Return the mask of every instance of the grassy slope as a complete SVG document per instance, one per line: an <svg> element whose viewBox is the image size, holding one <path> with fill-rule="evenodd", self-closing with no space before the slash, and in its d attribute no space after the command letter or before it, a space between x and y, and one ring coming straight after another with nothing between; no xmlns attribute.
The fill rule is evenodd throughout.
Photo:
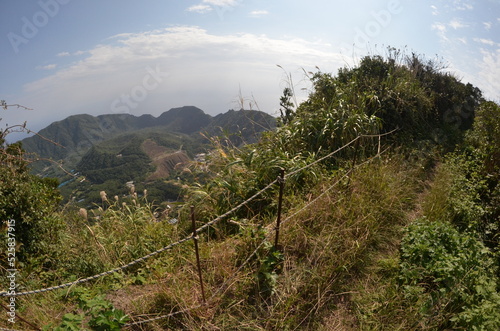
<svg viewBox="0 0 500 331"><path fill-rule="evenodd" d="M154 323L144 329L178 328L199 329L211 325L215 328L238 328L246 325L250 329L330 329L334 325L356 329L360 326L353 304L355 298L370 287L376 288L377 284L374 278L378 273L390 268L401 237L401 228L408 222L415 205L415 198L421 189L417 173L396 158L377 160L360 168L352 175L350 185L337 185L311 205L285 222L283 226L280 240L284 258L272 295L266 296L260 293L254 282L256 272L262 269L269 247L260 249L257 257L252 258L250 263L236 273L238 266L266 235L251 223L272 223L274 218L249 220L239 230L239 235L221 240L210 240L206 235L202 236L201 252L206 291L210 297L215 294L206 307ZM132 316L170 312L198 305L200 297L191 243L172 250L131 271L88 285L100 293L108 293L109 299ZM77 263L87 265L89 275L128 261L145 253L143 244L158 248L163 244L178 239L185 225L170 226L164 223L150 223L150 215L144 213L147 207L129 212L119 209L113 212L111 207L105 217L113 224L98 226L90 232L84 228L69 235L76 254L79 246L87 246L84 260ZM61 290L51 294L38 296L41 306L33 304L33 297L19 300L26 308L24 315L41 326L60 319L61 314L72 310L71 300L64 299L68 290ZM308 196L285 196L285 216L294 214L337 180L333 177L316 186ZM134 250L129 253L116 251L122 240L129 243ZM135 239L131 229L125 230L133 219L134 228L141 232L141 237ZM231 279L230 286L222 292L215 293L226 279ZM152 240L161 229L163 238ZM32 286L42 286L43 283L33 282ZM102 261L95 266L96 259ZM83 266L72 266L78 270Z"/></svg>

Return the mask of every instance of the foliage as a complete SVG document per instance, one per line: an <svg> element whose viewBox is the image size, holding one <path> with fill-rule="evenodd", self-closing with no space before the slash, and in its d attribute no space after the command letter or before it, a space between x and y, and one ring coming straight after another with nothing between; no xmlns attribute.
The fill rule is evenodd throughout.
<svg viewBox="0 0 500 331"><path fill-rule="evenodd" d="M427 328L435 328L439 329L452 328L462 328L470 330L492 330L500 328L500 296L497 290L496 268L489 252L476 238L467 234L461 234L448 223L421 220L409 226L401 245L401 268L399 277L406 297L412 304L417 306L424 321L421 323Z"/></svg>
<svg viewBox="0 0 500 331"><path fill-rule="evenodd" d="M91 182L99 184L107 180L118 180L124 183L133 180L144 180L145 174L152 170L149 157L140 149L141 141L137 139L131 141L122 149L117 154L113 154L99 151L96 147L92 147L88 153L83 157L76 167L77 171L82 172Z"/></svg>
<svg viewBox="0 0 500 331"><path fill-rule="evenodd" d="M497 140L500 136L499 122L500 108L495 103L487 102L479 106L472 130L467 133L465 143L454 153L447 155L444 164L439 167L436 176L436 182L440 185L435 185L426 205L428 216L438 219L451 221L462 231L473 232L477 234L488 247L498 252L500 239L499 233L500 225L500 210L498 202L500 201L500 161ZM440 197L438 201L436 195Z"/></svg>
<svg viewBox="0 0 500 331"><path fill-rule="evenodd" d="M292 119L293 117L294 109L293 111L294 104L291 100L293 96L293 93L291 88L288 87L284 89L282 98L281 96L280 99L280 116L281 124L287 125Z"/></svg>
<svg viewBox="0 0 500 331"><path fill-rule="evenodd" d="M475 169L467 170L467 175L474 174L471 170L475 171L483 184L484 189L479 192L484 210L481 227L485 236L485 243L490 247L496 247L497 251L500 252L500 143L500 106L492 102L485 102L480 106L475 119L474 125L467 138L467 142L471 145L472 152L470 152L476 161L480 163L480 167Z"/></svg>
<svg viewBox="0 0 500 331"><path fill-rule="evenodd" d="M41 261L49 254L54 253L50 246L60 242L60 231L63 226L62 220L53 217L58 208L61 198L57 189L58 181L47 178L40 178L29 173L28 162L24 157L24 151L19 143L11 144L6 144L2 137L0 141L0 220L14 220L16 239L18 246L17 256L22 261L26 261L29 255L38 256Z"/></svg>
<svg viewBox="0 0 500 331"><path fill-rule="evenodd" d="M443 72L439 64L432 61L425 61L417 55L406 56L399 50L388 48L388 56L364 56L356 68L343 68L339 70L337 77L319 72L312 77L314 90L302 107L309 108L312 113L323 107L341 102L361 111L368 116L376 116L381 122L383 133L398 128L399 141L408 143L414 140L428 139L433 140L450 150L461 138L461 132L470 128L476 107L482 100L480 91L469 84L465 85L448 73Z"/></svg>
<svg viewBox="0 0 500 331"><path fill-rule="evenodd" d="M155 207L147 201L147 196L139 198L135 192L128 198L108 198L106 194L101 192L102 199L101 206L96 209L86 212L83 216L74 209L71 221L68 221L69 231L64 243L67 248L64 259L60 262L68 275L89 276L129 262L167 245L174 239L170 235L174 228L164 219L160 220L155 217ZM125 272L133 272L138 268L129 268ZM73 259L72 256L80 256L80 259Z"/></svg>
<svg viewBox="0 0 500 331"><path fill-rule="evenodd" d="M271 295L275 294L278 277L284 258L283 254L275 247L269 247L269 251L266 255L260 262L260 266L256 276L257 280L258 295L262 296L264 298L270 298Z"/></svg>
<svg viewBox="0 0 500 331"><path fill-rule="evenodd" d="M312 90L307 100L299 105L292 104L293 89L285 90L281 102L282 118L278 129L262 134L258 143L244 145L246 133L236 134L230 129L247 112L230 112L210 130L227 134L210 138L211 148L206 156L173 173L171 180L136 184L138 192L145 188L163 198L176 194L184 201L162 211L153 204L151 194L124 190L122 176L113 172L122 165L136 174L148 164L136 140L95 146L79 169L94 173L101 183L85 187L95 204L92 211L83 210L73 201L60 213L53 213L46 229L56 230L64 218L64 236L59 237L63 249L41 273L37 263L23 267L24 287L31 288L70 281L117 267L191 234L190 206L195 205L197 225L204 224L241 203L247 204L198 235L205 290L210 294L207 305L200 306L198 275L191 244L179 245L167 254L161 254L96 282L92 293L78 290L72 300L57 291L52 298L19 300L29 317L46 324L66 313L59 328L118 328L127 318L109 302L133 316L176 315L148 324L147 329L244 329L260 330L399 329L499 329L498 263L494 260L498 237L498 210L500 191L498 184L498 105L482 101L480 91L444 72L438 64L390 48L388 57L366 56L353 68L343 68L335 75L319 72L311 75ZM278 185L273 185L252 201L246 201L276 179L283 168L286 176L282 223L278 248L270 244L276 219ZM396 133L377 139L360 136L387 132L398 128ZM105 185L120 193L112 199ZM338 153L319 162L315 161L341 148ZM461 142L455 153L442 156ZM129 158L123 165L116 154ZM431 220L411 221L423 215ZM106 300L102 294L116 289ZM463 133L470 128L477 109L473 130ZM356 144L344 145L356 139Z"/></svg>
<svg viewBox="0 0 500 331"><path fill-rule="evenodd" d="M51 329L55 331L88 330L81 327L86 318L88 320L87 324L90 330L98 330L102 331L109 330L121 330L121 327L129 321L129 317L121 310L116 309L103 295L92 295L89 291L82 289L75 289L71 295L76 299L79 308L84 311L81 313L68 313L64 315L61 324ZM47 329L52 326L47 326L44 330L49 330Z"/></svg>

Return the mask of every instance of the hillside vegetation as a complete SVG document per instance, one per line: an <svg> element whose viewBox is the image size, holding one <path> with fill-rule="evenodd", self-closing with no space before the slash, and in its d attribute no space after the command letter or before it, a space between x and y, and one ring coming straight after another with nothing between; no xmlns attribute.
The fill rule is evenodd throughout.
<svg viewBox="0 0 500 331"><path fill-rule="evenodd" d="M239 145L256 141L262 132L276 127L276 119L265 113L253 110L230 111L213 117L204 113L201 109L191 106L170 109L156 118L150 115L135 116L128 114L118 114L102 115L96 117L88 115L73 115L62 121L53 123L36 135L25 139L21 142L28 155L39 160L30 164L33 173L41 177L49 177L58 178L64 203L74 199L81 207L90 208L100 201L99 191L105 190L110 196L120 196L127 195L129 190L125 184L133 182L137 190L142 192L147 185L151 202L177 201L181 187L177 179L185 177L182 171L186 163L200 153L206 153L210 148L208 137L222 136L232 144ZM155 150L162 149L162 154L151 153L152 144L156 145Z"/></svg>
<svg viewBox="0 0 500 331"><path fill-rule="evenodd" d="M139 193L132 186L128 195L113 198L103 190L93 210L84 209L71 201L58 208L60 198L54 181L30 175L19 144L2 147L0 218L15 220L16 242L17 293L64 284L64 287L15 297L16 313L28 322L47 330L389 330L498 330L500 326L500 184L500 105L484 99L479 88L461 82L434 62L389 48L387 56L365 56L355 68L343 68L336 74L318 72L310 74L312 89L307 100L299 105L293 103L293 87L286 88L281 99L281 113L276 130L263 133L260 140L248 145L218 137L211 137L211 149L206 158L188 163L179 179L179 202L161 208L148 198L149 187ZM92 147L92 161L113 164L117 159L107 159L99 145ZM201 272L197 268L191 220L196 224ZM141 149L141 144L131 139L125 150ZM1 267L8 270L8 257L2 249ZM9 289L9 280L4 276L0 283L3 289ZM16 326L27 329L27 324L18 318ZM14 326L0 319L0 328ZM129 161L141 166L140 156ZM276 238L278 211L281 224ZM203 276L203 292L198 278Z"/></svg>

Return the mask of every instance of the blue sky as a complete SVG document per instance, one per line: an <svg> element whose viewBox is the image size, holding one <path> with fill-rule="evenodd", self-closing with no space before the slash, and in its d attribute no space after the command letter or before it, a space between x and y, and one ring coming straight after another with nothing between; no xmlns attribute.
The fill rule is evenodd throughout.
<svg viewBox="0 0 500 331"><path fill-rule="evenodd" d="M242 99L246 108L258 109L276 115L279 108L279 98L286 83L287 74L291 74L300 101L307 96L308 85L304 73L319 67L322 71L336 73L339 67L355 65L361 56L372 54L384 54L387 46L424 55L430 59L439 59L458 77L479 87L487 98L499 102L500 95L500 0L441 0L421 1L413 0L305 1L283 0L144 0L36 0L30 1L0 0L0 98L11 104L21 104L34 110L11 108L2 112L0 125L23 123L36 130L74 114L85 113L95 115L109 113L151 114L156 116L173 107L193 105L212 115L239 108Z"/></svg>

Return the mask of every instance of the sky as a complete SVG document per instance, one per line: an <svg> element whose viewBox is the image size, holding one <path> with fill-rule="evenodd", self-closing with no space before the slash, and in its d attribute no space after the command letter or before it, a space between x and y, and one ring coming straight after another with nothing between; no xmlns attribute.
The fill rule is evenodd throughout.
<svg viewBox="0 0 500 331"><path fill-rule="evenodd" d="M6 100L7 104L19 104L31 109L10 107L6 110L0 108L0 127L27 122L27 127L36 131L71 115L84 113L93 115L126 113L135 115L150 114L157 116L171 108L193 105L212 115L240 108L261 110L275 116L279 115L279 99L284 88L292 84L295 88L298 102L305 99L310 90L307 73L319 70L335 74L339 68L355 66L364 55L385 55L387 47L394 47L406 54L416 53L444 64L446 68L465 83L469 82L480 88L487 99L499 102L500 95L500 0L301 0L143 0L0 0L0 100ZM13 134L9 140L25 137Z"/></svg>

